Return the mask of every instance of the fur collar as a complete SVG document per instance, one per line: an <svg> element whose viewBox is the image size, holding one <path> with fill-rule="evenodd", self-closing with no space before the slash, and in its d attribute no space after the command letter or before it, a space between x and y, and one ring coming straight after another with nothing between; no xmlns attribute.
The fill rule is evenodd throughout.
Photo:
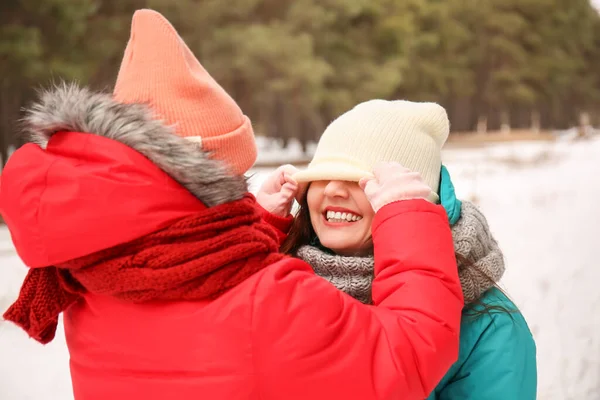
<svg viewBox="0 0 600 400"><path fill-rule="evenodd" d="M188 190L208 207L241 199L248 190L247 183L244 177L234 176L228 172L227 166L221 161L210 159L207 153L198 148L198 145L174 134L173 129L153 117L152 111L148 106L140 104L125 104L115 101L109 93L94 93L75 84L67 84L63 83L41 93L39 101L27 110L23 121L25 141L35 143L45 148L51 136L59 131L72 131L94 134L118 141L141 153Z"/></svg>

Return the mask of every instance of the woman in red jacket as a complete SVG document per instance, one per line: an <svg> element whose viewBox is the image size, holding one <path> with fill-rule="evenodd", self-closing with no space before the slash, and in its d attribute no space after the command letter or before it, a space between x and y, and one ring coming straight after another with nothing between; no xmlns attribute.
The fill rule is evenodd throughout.
<svg viewBox="0 0 600 400"><path fill-rule="evenodd" d="M66 85L44 93L40 101L29 110L26 119L28 143L14 153L2 173L0 191L0 210L10 230L17 251L30 270L15 304L4 314L42 344L53 340L59 315L63 312L75 400L112 399L317 399L348 398L375 399L423 399L457 358L462 297L445 210L425 200L431 193L424 183L397 165L386 165L368 186L369 200L376 211L372 229L377 258L373 286L374 306L363 305L315 275L307 263L278 254L277 234L262 218L253 196L248 193L243 175L254 162L255 148L251 126L237 105L201 66L170 24L156 12L145 10L135 13L131 34L113 96ZM398 249L398 241L408 244Z"/></svg>

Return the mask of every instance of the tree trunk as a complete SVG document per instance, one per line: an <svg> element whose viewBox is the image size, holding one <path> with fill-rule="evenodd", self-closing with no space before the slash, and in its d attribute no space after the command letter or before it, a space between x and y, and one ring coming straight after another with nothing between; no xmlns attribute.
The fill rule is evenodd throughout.
<svg viewBox="0 0 600 400"><path fill-rule="evenodd" d="M508 112L506 111L502 111L500 117L501 122L501 127L500 129L502 134L509 134L511 130L510 125L510 116Z"/></svg>
<svg viewBox="0 0 600 400"><path fill-rule="evenodd" d="M531 112L531 131L534 133L539 134L540 132L540 115L539 111L535 110Z"/></svg>
<svg viewBox="0 0 600 400"><path fill-rule="evenodd" d="M487 117L485 116L481 116L478 118L477 127L477 133L480 134L486 134L487 132Z"/></svg>
<svg viewBox="0 0 600 400"><path fill-rule="evenodd" d="M590 118L588 113L586 112L582 112L579 114L579 118L578 137L580 138L584 138L588 136L588 132L590 131Z"/></svg>

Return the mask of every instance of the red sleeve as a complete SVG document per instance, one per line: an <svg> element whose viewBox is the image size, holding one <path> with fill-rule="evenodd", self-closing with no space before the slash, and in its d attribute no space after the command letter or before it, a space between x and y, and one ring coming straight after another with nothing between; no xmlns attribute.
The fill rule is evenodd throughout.
<svg viewBox="0 0 600 400"><path fill-rule="evenodd" d="M373 223L373 238L375 245L375 279L373 285L374 306L367 306L339 291L328 282L312 274L309 266L298 259L287 259L268 269L257 286L254 300L253 327L259 391L262 399L308 399L312 400L351 399L425 399L458 357L459 329L463 299L458 276L451 233L444 208L419 200L392 203L379 211Z"/></svg>
<svg viewBox="0 0 600 400"><path fill-rule="evenodd" d="M273 214L268 211L261 206L257 203L259 210L264 221L270 225L275 228L278 238L280 245L286 238L293 221L293 217L291 214L287 217L280 217Z"/></svg>

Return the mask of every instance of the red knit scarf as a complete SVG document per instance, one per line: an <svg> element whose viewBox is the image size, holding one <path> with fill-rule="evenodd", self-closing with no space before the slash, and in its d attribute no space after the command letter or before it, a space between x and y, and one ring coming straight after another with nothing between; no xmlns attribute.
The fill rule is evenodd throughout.
<svg viewBox="0 0 600 400"><path fill-rule="evenodd" d="M278 243L275 231L262 221L253 197L249 195L242 200L210 208L201 213L181 220L162 230L130 242L52 267L31 269L26 277L17 300L4 314L4 318L18 324L32 337L42 343L48 343L54 338L59 314L76 301L86 292L107 295L126 301L141 302L152 300L197 300L214 298L243 281L251 275L265 267L280 260L284 256L278 253Z"/></svg>

